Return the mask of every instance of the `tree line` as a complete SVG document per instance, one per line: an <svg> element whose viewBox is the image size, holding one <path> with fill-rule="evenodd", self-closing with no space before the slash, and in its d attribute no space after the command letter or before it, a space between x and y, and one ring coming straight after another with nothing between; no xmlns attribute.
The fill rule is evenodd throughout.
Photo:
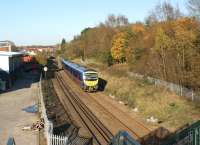
<svg viewBox="0 0 200 145"><path fill-rule="evenodd" d="M199 0L188 0L187 7L191 15L184 15L179 9L168 2L158 3L146 18L144 22L140 22L130 23L124 15L120 15L116 16L112 14L108 16L108 18L97 26L92 28L86 28L70 42L67 42L63 39L60 46L61 48L58 53L64 57L69 59L82 58L83 61L89 58L95 59L110 66L117 63L127 63L130 67L131 71L145 75L154 77L179 84L189 88L198 89L200 86L200 77L199 73L200 67L200 4Z"/></svg>

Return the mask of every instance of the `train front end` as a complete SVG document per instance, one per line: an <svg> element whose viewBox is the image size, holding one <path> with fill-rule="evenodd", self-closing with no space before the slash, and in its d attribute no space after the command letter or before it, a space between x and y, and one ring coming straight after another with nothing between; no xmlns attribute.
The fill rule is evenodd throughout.
<svg viewBox="0 0 200 145"><path fill-rule="evenodd" d="M84 90L90 92L92 92L97 91L98 87L98 73L97 72L93 70L88 70L90 71L85 71L84 74L83 78L84 84Z"/></svg>

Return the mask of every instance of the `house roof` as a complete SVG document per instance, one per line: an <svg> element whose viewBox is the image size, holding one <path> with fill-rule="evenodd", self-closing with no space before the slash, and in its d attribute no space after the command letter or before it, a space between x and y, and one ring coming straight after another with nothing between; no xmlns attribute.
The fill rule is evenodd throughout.
<svg viewBox="0 0 200 145"><path fill-rule="evenodd" d="M0 46L3 47L8 47L9 45L13 45L14 46L15 45L14 42L7 40L3 41L0 41Z"/></svg>

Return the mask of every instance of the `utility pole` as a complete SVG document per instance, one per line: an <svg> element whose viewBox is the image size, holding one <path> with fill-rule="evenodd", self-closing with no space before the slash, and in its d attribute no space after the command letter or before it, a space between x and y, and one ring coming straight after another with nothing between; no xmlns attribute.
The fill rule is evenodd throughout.
<svg viewBox="0 0 200 145"><path fill-rule="evenodd" d="M83 54L83 61L87 60L86 59L86 52L87 42L86 33L84 33L84 37L85 41L84 41Z"/></svg>

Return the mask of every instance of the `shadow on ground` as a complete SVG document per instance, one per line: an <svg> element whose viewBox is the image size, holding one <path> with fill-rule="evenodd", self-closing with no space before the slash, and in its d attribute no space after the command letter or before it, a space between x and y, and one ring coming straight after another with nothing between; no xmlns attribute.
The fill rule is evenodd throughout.
<svg viewBox="0 0 200 145"><path fill-rule="evenodd" d="M107 84L107 81L102 78L99 78L99 83L98 81L99 88L98 86L98 91L104 91Z"/></svg>
<svg viewBox="0 0 200 145"><path fill-rule="evenodd" d="M23 66L23 67L14 73L13 72L12 83L12 87L4 91L0 91L1 94L14 91L25 88L30 88L33 83L39 82L40 72L40 71L39 67L38 67L34 69L25 69L30 66Z"/></svg>
<svg viewBox="0 0 200 145"><path fill-rule="evenodd" d="M6 91L7 92L14 91L25 88L30 88L31 86L31 84L38 82L39 82L39 74L38 72L34 72L32 71L28 73L27 72L23 74L23 76L18 77L14 83L12 88Z"/></svg>

